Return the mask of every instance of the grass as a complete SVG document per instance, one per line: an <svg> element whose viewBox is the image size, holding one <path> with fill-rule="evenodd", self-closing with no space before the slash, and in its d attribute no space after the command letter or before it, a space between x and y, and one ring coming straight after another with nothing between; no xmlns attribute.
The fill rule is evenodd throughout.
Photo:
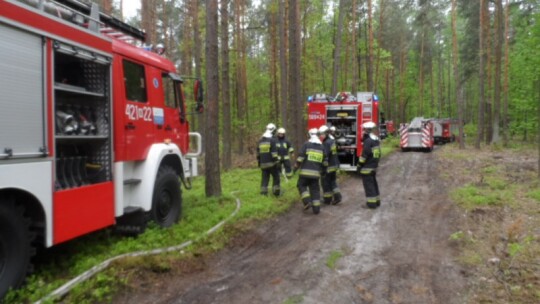
<svg viewBox="0 0 540 304"><path fill-rule="evenodd" d="M457 259L466 269L470 298L466 303L540 303L540 289L538 256L540 256L540 237L537 232L540 225L540 193L536 170L537 150L529 145L515 144L507 148L499 146L483 146L481 150L470 148L461 151L454 146L447 146L438 154L450 188L451 197L463 212L458 231L449 236L449 240L458 246L460 253Z"/></svg>
<svg viewBox="0 0 540 304"><path fill-rule="evenodd" d="M335 251L335 250L331 252L329 257L327 259L326 264L331 270L335 269L337 261L342 257L343 257L343 253L340 251Z"/></svg>

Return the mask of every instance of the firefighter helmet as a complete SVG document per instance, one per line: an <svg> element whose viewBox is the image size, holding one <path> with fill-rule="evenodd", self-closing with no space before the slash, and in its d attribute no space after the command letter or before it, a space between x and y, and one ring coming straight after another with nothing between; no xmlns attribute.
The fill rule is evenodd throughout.
<svg viewBox="0 0 540 304"><path fill-rule="evenodd" d="M367 131L368 130L370 131L376 127L376 124L372 122L367 122L362 125L363 129Z"/></svg>
<svg viewBox="0 0 540 304"><path fill-rule="evenodd" d="M276 128L275 124L271 123L270 123L266 126L266 130L271 132L274 133L276 129Z"/></svg>
<svg viewBox="0 0 540 304"><path fill-rule="evenodd" d="M285 134L286 132L287 131L283 128L279 128L277 131L277 134Z"/></svg>
<svg viewBox="0 0 540 304"><path fill-rule="evenodd" d="M318 130L317 128L313 128L309 130L308 133L309 136L317 136L318 134Z"/></svg>
<svg viewBox="0 0 540 304"><path fill-rule="evenodd" d="M320 130L318 130L321 135L323 134L327 134L329 131L329 130L328 126L324 125L323 125L318 129Z"/></svg>

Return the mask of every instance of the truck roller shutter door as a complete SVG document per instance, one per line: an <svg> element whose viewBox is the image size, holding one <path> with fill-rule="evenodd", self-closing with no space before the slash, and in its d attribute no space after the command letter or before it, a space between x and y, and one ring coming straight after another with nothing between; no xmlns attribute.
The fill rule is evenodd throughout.
<svg viewBox="0 0 540 304"><path fill-rule="evenodd" d="M0 159L10 157L34 157L43 155L45 127L44 122L43 52L44 48L41 37L0 23L0 149Z"/></svg>

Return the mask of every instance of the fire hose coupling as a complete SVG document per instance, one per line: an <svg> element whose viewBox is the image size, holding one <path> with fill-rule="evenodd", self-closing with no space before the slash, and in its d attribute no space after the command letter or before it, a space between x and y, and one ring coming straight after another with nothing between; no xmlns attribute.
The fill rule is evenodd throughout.
<svg viewBox="0 0 540 304"><path fill-rule="evenodd" d="M95 119L92 119L93 115L91 109L82 109L74 110L68 109L64 110L58 109L56 112L56 126L58 134L67 135L96 135L98 130L97 129Z"/></svg>

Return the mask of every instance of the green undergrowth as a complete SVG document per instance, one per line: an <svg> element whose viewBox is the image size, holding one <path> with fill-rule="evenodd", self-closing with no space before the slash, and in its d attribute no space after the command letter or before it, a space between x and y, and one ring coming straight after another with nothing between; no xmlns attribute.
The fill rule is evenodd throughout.
<svg viewBox="0 0 540 304"><path fill-rule="evenodd" d="M528 144L522 145L514 143L511 147L505 148L500 145L484 146L479 150L469 147L464 150L459 150L456 145L446 146L439 154L445 178L450 186L449 192L454 202L460 207L463 214L459 228L448 237L449 241L455 243L461 251L457 259L467 271L468 300L463 303L540 303L540 288L538 256L540 256L540 236L538 228L540 224L540 183L537 170L537 150Z"/></svg>
<svg viewBox="0 0 540 304"><path fill-rule="evenodd" d="M381 151L383 156L388 156L393 153L397 151L398 151L400 141L398 137L392 136L391 135L381 141Z"/></svg>
<svg viewBox="0 0 540 304"><path fill-rule="evenodd" d="M23 288L9 293L4 300L4 304L17 303L28 303L37 301L79 274L112 257L129 252L147 250L178 245L191 239L196 243L178 252L141 258L127 258L116 262L106 270L96 275L91 279L79 285L62 301L68 303L94 303L109 302L113 294L129 280L130 272L126 273L117 270L126 268L149 267L152 272L167 271L171 261L178 260L195 252L210 252L222 248L238 229L227 229L235 226L240 227L247 225L252 221L271 217L288 210L298 197L296 186L297 176L287 182L282 180L283 195L278 198L260 195L260 169L239 169L224 173L221 177L223 193L221 197L206 198L204 192L204 177L199 177L194 180L192 190L183 190L183 216L179 223L168 229L161 229L151 224L142 235L135 237L117 236L109 228L47 250L44 261L37 262L36 272L28 278L27 283ZM210 236L205 236L206 231L231 215L236 207L236 197L241 201L241 207L238 213L223 227Z"/></svg>

